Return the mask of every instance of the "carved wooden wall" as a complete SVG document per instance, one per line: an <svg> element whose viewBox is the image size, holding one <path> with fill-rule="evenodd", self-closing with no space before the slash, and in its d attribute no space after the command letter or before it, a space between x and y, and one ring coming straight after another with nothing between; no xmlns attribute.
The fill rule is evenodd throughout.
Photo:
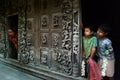
<svg viewBox="0 0 120 80"><path fill-rule="evenodd" d="M56 71L60 73L65 73L63 74L74 76L78 76L80 72L79 67L80 67L81 53L81 31L79 27L79 26L81 22L80 5L80 1L78 0L18 0L18 13L19 17L18 24L18 35L19 45L18 60L23 63L25 63L34 67L37 66L47 68L53 70L51 71Z"/></svg>
<svg viewBox="0 0 120 80"><path fill-rule="evenodd" d="M6 36L5 29L5 28L3 24L0 24L0 57L2 58L6 57L6 53L5 55L6 51L6 45L5 42L6 38L5 34Z"/></svg>

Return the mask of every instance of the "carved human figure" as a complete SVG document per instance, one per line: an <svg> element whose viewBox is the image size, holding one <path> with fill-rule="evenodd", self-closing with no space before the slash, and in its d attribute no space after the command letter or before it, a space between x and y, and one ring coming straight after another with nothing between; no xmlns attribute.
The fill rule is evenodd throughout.
<svg viewBox="0 0 120 80"><path fill-rule="evenodd" d="M53 19L53 25L54 27L58 27L59 25L59 16L54 16Z"/></svg>
<svg viewBox="0 0 120 80"><path fill-rule="evenodd" d="M47 37L44 33L42 36L42 44L46 44L47 42Z"/></svg>
<svg viewBox="0 0 120 80"><path fill-rule="evenodd" d="M42 27L47 27L47 17L43 17L42 22Z"/></svg>
<svg viewBox="0 0 120 80"><path fill-rule="evenodd" d="M59 37L56 33L53 38L54 42L53 40L54 43L52 44L56 47L58 44L58 39Z"/></svg>

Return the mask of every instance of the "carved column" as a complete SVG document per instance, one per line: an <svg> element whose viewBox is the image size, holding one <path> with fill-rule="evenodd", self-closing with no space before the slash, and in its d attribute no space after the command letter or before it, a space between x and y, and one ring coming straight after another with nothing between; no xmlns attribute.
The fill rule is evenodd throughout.
<svg viewBox="0 0 120 80"><path fill-rule="evenodd" d="M6 32L5 25L1 24L0 25L0 57L5 58L7 57L7 50L9 49L6 49L6 34L5 30Z"/></svg>
<svg viewBox="0 0 120 80"><path fill-rule="evenodd" d="M33 29L34 25L33 27L34 22L34 18L31 18L31 15L34 13L33 8L33 2L35 1L31 0L29 1L27 0L23 1L25 0L20 0L18 3L21 5L18 5L18 11L19 15L18 24L18 39L19 47L18 60L22 62L23 63L29 63L33 65L34 65L35 62L34 61L35 56L33 42L34 37L33 34Z"/></svg>
<svg viewBox="0 0 120 80"><path fill-rule="evenodd" d="M73 16L73 12L72 14L73 8L72 10L73 6L72 0L63 0L62 7L62 12L63 16L62 17L62 27L63 25L62 34L62 48L64 52L63 56L67 57L66 58L65 61L66 65L65 68L66 66L65 70L67 73L71 75L72 73L72 57L71 59L72 53L72 25L73 21L72 23Z"/></svg>
<svg viewBox="0 0 120 80"><path fill-rule="evenodd" d="M70 73L74 76L78 76L80 71L79 69L81 56L80 53L81 55L81 45L80 47L81 43L81 31L79 27L81 21L80 16L79 0L63 0L62 6L63 20L62 22L63 26L63 33L62 44L62 48L68 52L69 59L67 60L69 60L69 64L66 66L69 66Z"/></svg>
<svg viewBox="0 0 120 80"><path fill-rule="evenodd" d="M27 34L26 31L27 17L27 11L26 13L27 9L27 0L23 1L24 0L19 0L19 2L18 2L20 5L18 7L19 16L18 21L18 41L19 49L18 56L18 60L24 63L28 63L29 55L29 53L27 53L27 43L26 39L27 41L26 37L27 39L26 34Z"/></svg>
<svg viewBox="0 0 120 80"><path fill-rule="evenodd" d="M73 51L73 76L79 76L80 74L79 75L80 71L80 61L82 57L81 56L81 49L82 41L81 43L82 37L81 33L82 35L82 33L80 29L81 18L80 9L80 4L79 0L73 0L73 4L77 4L75 5L73 5L73 36L72 34L73 38L73 44L72 49L73 47L72 51L73 49L72 53Z"/></svg>

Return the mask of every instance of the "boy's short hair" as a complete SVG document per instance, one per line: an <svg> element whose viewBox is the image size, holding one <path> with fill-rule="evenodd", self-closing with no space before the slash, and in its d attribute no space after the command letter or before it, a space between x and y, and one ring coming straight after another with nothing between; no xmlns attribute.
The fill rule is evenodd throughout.
<svg viewBox="0 0 120 80"><path fill-rule="evenodd" d="M107 24L103 24L99 26L98 29L100 29L104 32L106 33L110 33L111 30L109 25Z"/></svg>
<svg viewBox="0 0 120 80"><path fill-rule="evenodd" d="M94 25L86 25L84 29L87 28L88 28L92 31L93 31L94 33L95 29Z"/></svg>
<svg viewBox="0 0 120 80"><path fill-rule="evenodd" d="M14 32L17 33L18 31L18 29L13 27L14 28L8 28L10 29Z"/></svg>

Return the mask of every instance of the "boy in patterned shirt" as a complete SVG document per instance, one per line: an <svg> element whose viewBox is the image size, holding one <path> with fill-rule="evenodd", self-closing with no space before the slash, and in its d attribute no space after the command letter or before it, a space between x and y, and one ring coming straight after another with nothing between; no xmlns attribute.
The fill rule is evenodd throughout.
<svg viewBox="0 0 120 80"><path fill-rule="evenodd" d="M114 71L114 63L115 61L113 49L111 40L107 38L108 33L109 35L110 30L108 25L104 24L102 25L100 25L97 31L99 41L97 42L99 42L98 47L98 55L100 59L99 60L99 65L101 69L101 72L103 77L107 76L109 79L110 80L115 80L113 79Z"/></svg>

